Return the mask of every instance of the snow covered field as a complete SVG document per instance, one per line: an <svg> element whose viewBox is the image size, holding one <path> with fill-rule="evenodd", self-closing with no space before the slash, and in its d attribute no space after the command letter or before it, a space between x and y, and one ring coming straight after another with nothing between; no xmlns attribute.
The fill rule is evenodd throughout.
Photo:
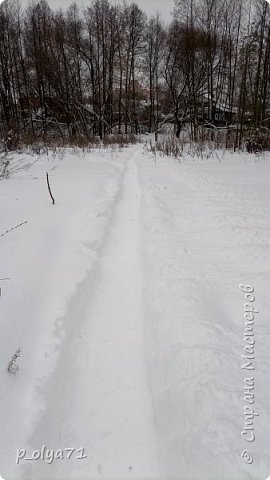
<svg viewBox="0 0 270 480"><path fill-rule="evenodd" d="M162 480L264 480L270 473L270 388L268 383L270 367L270 187L270 155L262 156L222 154L204 160L185 157L180 163L167 158L154 158L139 145L118 151L98 151L86 154L68 151L64 157L15 155L13 160L34 163L28 170L23 170L0 182L0 234L23 222L28 222L0 237L0 432L0 474L7 480L96 480L157 479ZM18 348L22 350L17 362L19 369L17 375L8 374L7 365ZM48 170L56 205L52 205L48 194L45 175ZM248 331L245 322L252 317L256 319ZM44 459L26 460L32 456L42 454ZM251 389L244 396L244 387Z"/></svg>

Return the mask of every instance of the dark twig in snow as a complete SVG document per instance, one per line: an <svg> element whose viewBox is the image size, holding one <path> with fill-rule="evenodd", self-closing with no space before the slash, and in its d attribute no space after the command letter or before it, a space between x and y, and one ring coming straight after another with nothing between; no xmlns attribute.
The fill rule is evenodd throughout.
<svg viewBox="0 0 270 480"><path fill-rule="evenodd" d="M16 229L22 226L23 225L28 223L28 221L25 221L21 223L1 234L0 233L0 237L2 237L7 234Z"/></svg>
<svg viewBox="0 0 270 480"><path fill-rule="evenodd" d="M52 200L52 203L54 206L55 202L55 201L51 191L49 180L49 177L48 172L46 172L47 182L48 189L50 196Z"/></svg>

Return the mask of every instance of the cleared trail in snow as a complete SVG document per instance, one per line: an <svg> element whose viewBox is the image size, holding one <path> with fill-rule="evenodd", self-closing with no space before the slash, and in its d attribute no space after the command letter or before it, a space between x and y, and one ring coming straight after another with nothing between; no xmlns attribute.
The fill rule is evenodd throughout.
<svg viewBox="0 0 270 480"><path fill-rule="evenodd" d="M60 478L67 479L77 478L79 468L81 478L90 479L99 477L111 479L142 478L159 478L155 425L144 357L144 320L141 301L143 280L140 252L140 207L141 193L137 169L135 149L127 163L112 215L96 265L70 301L66 316L59 321L59 334L64 336L57 367L44 390L45 412L29 443L36 449L41 442L52 449L71 447L78 448L83 447L88 458L84 460L55 461L51 466L40 461L24 466L24 479Z"/></svg>

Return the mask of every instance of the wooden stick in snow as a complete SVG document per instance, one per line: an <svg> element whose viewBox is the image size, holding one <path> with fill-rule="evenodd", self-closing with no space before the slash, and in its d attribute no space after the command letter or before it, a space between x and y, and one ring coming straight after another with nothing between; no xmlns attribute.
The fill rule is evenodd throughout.
<svg viewBox="0 0 270 480"><path fill-rule="evenodd" d="M54 206L55 202L55 201L51 191L49 180L49 177L48 172L46 172L47 182L48 189L50 196L52 200L52 203Z"/></svg>

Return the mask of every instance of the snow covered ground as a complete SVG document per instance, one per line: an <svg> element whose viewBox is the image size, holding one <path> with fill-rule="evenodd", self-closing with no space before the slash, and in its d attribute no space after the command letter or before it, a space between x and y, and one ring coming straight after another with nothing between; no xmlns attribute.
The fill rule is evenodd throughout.
<svg viewBox="0 0 270 480"><path fill-rule="evenodd" d="M31 168L19 171L0 183L0 234L23 222L28 222L0 237L0 474L7 480L97 480L155 479L164 480L264 480L270 473L270 389L268 381L270 366L269 340L270 284L270 156L219 154L203 160L186 157L179 163L167 158L153 158L140 144L120 151L98 151L85 154L69 151L64 156L16 154L13 160L32 164ZM19 347L22 355L16 360L20 370L14 375L8 373L7 364ZM52 205L48 194L45 175L48 170L56 205ZM258 310L247 334L247 310ZM245 293L238 285L252 285L252 294ZM26 459L40 455L44 457L37 460ZM250 387L249 394L244 395L244 387Z"/></svg>

